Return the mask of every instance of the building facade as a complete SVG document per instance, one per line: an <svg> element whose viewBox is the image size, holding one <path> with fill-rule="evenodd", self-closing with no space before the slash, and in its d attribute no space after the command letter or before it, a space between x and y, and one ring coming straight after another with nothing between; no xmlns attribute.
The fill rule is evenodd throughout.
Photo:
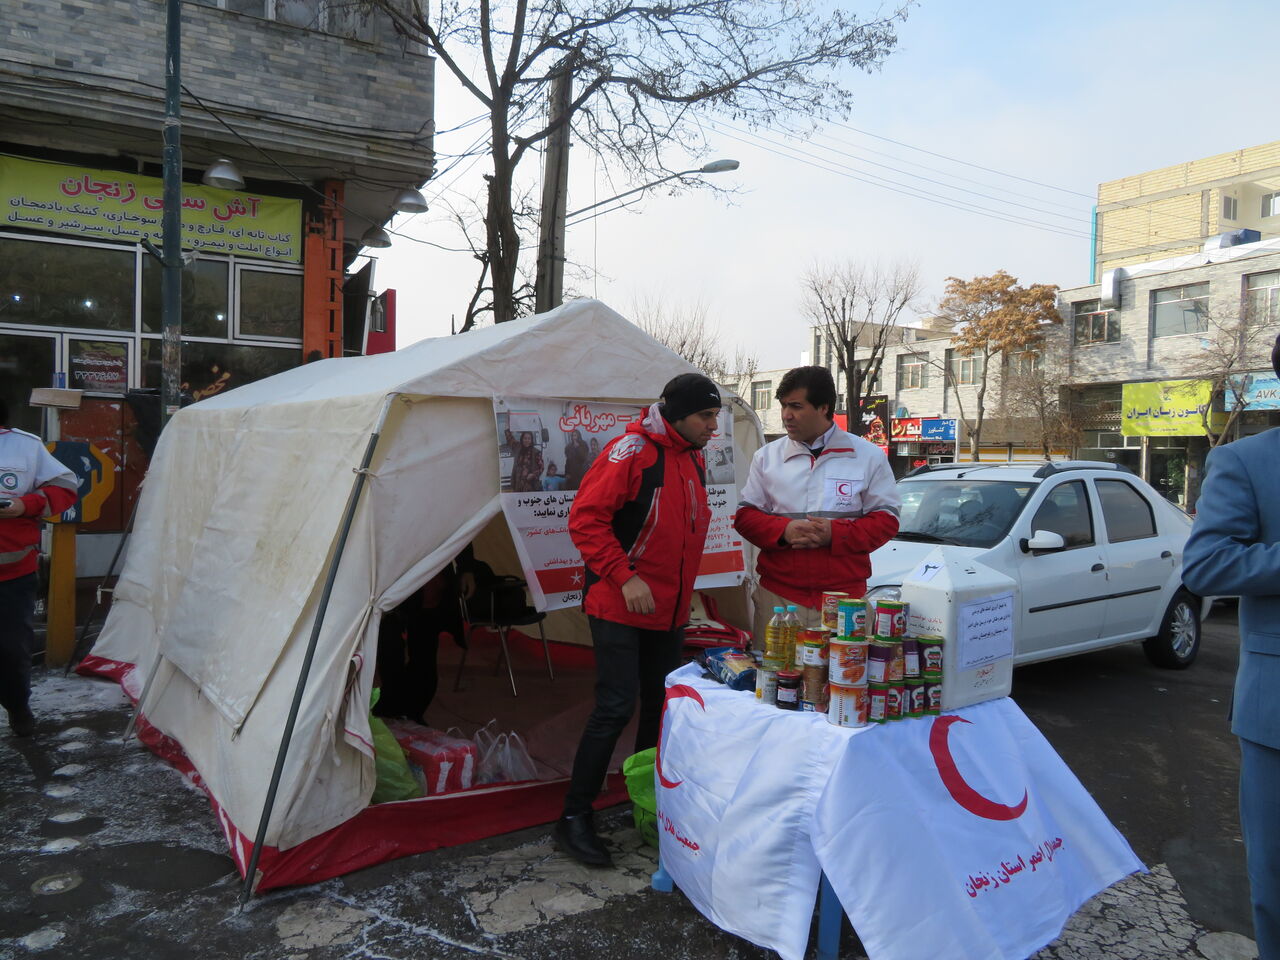
<svg viewBox="0 0 1280 960"><path fill-rule="evenodd" d="M1112 268L1199 252L1208 240L1238 230L1252 230L1251 239L1268 239L1280 235L1280 140L1165 167L1099 184L1097 201L1094 280Z"/></svg>
<svg viewBox="0 0 1280 960"><path fill-rule="evenodd" d="M1134 264L1104 274L1104 282L1060 291L1063 318L1071 333L1069 376L1084 430L1079 452L1083 458L1118 461L1135 470L1171 500L1193 511L1209 446L1280 425L1280 385L1271 371L1270 352L1280 328L1280 238L1232 246L1211 245L1197 253Z"/></svg>
<svg viewBox="0 0 1280 960"><path fill-rule="evenodd" d="M193 401L313 359L393 347L394 299L377 296L373 268L362 255L363 237L392 218L400 191L420 187L433 171L433 61L409 48L383 24L351 15L352 6L332 0L189 0L182 5L183 392ZM164 6L147 0L14 0L6 5L0 43L4 121L0 128L0 392L13 412L14 425L47 433L52 423L26 404L33 388L60 385L84 390L81 410L64 414L56 429L106 449L121 476L111 505L90 529L121 530L146 459L135 438L141 424L125 393L160 386L160 265L146 245L160 246L166 40ZM245 180L243 188L220 189L200 183L212 163L230 159Z"/></svg>

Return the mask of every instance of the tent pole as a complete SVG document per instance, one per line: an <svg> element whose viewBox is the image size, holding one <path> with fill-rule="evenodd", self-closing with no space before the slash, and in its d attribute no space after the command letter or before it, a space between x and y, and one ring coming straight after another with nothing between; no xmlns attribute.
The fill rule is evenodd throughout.
<svg viewBox="0 0 1280 960"><path fill-rule="evenodd" d="M254 879L292 735L335 580L370 464L393 399L399 394L387 394L373 431L369 437L360 466L354 470L356 475L344 513L339 535L327 575L281 740L240 897L240 904L242 908L253 893Z"/></svg>

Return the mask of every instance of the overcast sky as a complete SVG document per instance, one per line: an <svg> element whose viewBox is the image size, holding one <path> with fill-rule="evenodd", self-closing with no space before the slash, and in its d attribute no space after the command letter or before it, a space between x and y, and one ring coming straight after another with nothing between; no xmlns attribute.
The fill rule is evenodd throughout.
<svg viewBox="0 0 1280 960"><path fill-rule="evenodd" d="M1089 281L1089 218L1098 182L1280 138L1270 94L1274 81L1274 3L1228 0L1215 4L1142 0L1013 2L924 0L901 28L899 46L879 73L849 78L856 99L851 117L806 142L722 125L708 157L668 157L672 169L690 168L720 157L738 159L742 168L714 179L740 191L729 199L706 192L649 191L640 203L569 228L568 257L586 270L565 283L628 314L637 300L656 299L677 309L703 303L727 344L751 350L762 369L797 364L809 338L800 308L800 277L817 262L908 259L918 264L926 291L924 306L936 299L947 276L971 277L1005 269L1024 281L1074 286ZM449 333L451 313L462 319L474 282L474 260L396 237L392 248L378 252L377 286L397 288L399 345ZM393 223L394 230L450 247L462 246L438 199L480 195L486 158L459 163L423 188L434 209ZM608 182L584 148L577 148L571 174L568 209L582 208L626 188L623 181ZM437 65L437 129L444 130L476 115L479 109ZM436 137L442 171L484 131L476 125ZM865 182L879 176L938 196L910 197L899 188ZM1050 227L994 219L969 208Z"/></svg>

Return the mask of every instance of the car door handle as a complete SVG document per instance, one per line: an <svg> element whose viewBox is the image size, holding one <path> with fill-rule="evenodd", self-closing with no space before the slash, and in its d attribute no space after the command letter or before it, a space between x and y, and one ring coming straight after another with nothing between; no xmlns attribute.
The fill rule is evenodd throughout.
<svg viewBox="0 0 1280 960"><path fill-rule="evenodd" d="M1167 559L1172 557L1172 553L1168 550L1161 551L1160 558L1163 559Z"/></svg>
<svg viewBox="0 0 1280 960"><path fill-rule="evenodd" d="M1105 567L1103 563L1095 563L1091 568L1091 572L1099 572L1104 571Z"/></svg>

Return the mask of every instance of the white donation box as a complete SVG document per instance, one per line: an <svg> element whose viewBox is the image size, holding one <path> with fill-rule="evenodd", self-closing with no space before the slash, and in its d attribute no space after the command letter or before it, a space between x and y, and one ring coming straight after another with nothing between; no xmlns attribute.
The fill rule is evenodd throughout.
<svg viewBox="0 0 1280 960"><path fill-rule="evenodd" d="M942 545L928 555L902 582L901 598L908 606L907 633L918 636L941 636L943 640L942 709L948 710L1008 695L1011 690L1018 588L1017 581L972 559L971 553Z"/></svg>

